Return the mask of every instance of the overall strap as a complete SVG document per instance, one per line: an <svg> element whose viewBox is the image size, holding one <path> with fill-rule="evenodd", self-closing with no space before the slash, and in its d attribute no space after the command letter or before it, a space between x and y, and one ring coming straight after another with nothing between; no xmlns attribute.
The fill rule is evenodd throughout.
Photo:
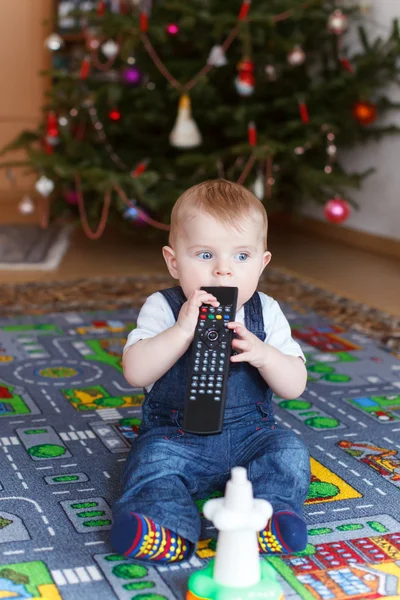
<svg viewBox="0 0 400 600"><path fill-rule="evenodd" d="M259 293L256 291L250 299L246 302L244 306L245 320L245 325L248 330L257 335L264 341L266 336L264 326L264 322L262 306L261 299Z"/></svg>
<svg viewBox="0 0 400 600"><path fill-rule="evenodd" d="M186 299L182 290L181 286L177 286L169 288L159 291L165 298L170 306L176 320L177 320L180 310Z"/></svg>

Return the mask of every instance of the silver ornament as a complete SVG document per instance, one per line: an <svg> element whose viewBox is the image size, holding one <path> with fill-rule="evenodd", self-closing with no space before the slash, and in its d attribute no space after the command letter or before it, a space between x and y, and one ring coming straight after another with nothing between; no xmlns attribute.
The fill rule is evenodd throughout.
<svg viewBox="0 0 400 600"><path fill-rule="evenodd" d="M36 191L40 193L42 196L47 197L51 194L54 189L55 186L53 181L47 178L47 177L43 175L36 181L35 186Z"/></svg>
<svg viewBox="0 0 400 600"><path fill-rule="evenodd" d="M265 66L265 72L270 82L271 81L275 81L277 77L276 69L274 65L269 64Z"/></svg>
<svg viewBox="0 0 400 600"><path fill-rule="evenodd" d="M80 9L83 12L89 12L95 9L96 4L94 0L84 0L81 2Z"/></svg>
<svg viewBox="0 0 400 600"><path fill-rule="evenodd" d="M337 147L333 144L329 144L327 147L327 154L332 157L336 155L337 149Z"/></svg>
<svg viewBox="0 0 400 600"><path fill-rule="evenodd" d="M264 179L261 171L260 171L257 176L255 180L253 185L252 190L255 196L261 201L264 197Z"/></svg>
<svg viewBox="0 0 400 600"><path fill-rule="evenodd" d="M104 55L108 58L112 58L116 57L120 49L118 44L112 40L110 39L101 46L101 50Z"/></svg>
<svg viewBox="0 0 400 600"><path fill-rule="evenodd" d="M303 64L305 60L305 53L303 49L302 49L300 45L295 45L293 49L289 54L287 58L288 61L291 66L298 66Z"/></svg>
<svg viewBox="0 0 400 600"><path fill-rule="evenodd" d="M18 209L20 213L24 215L28 215L33 214L35 210L35 206L33 202L29 196L24 196L23 198L18 205Z"/></svg>
<svg viewBox="0 0 400 600"><path fill-rule="evenodd" d="M330 16L328 20L328 30L332 33L339 35L343 34L347 30L348 24L348 20L346 15L339 9L336 9Z"/></svg>
<svg viewBox="0 0 400 600"><path fill-rule="evenodd" d="M57 51L64 45L64 41L59 34L55 33L51 33L46 39L44 43L45 47L49 50L53 51Z"/></svg>

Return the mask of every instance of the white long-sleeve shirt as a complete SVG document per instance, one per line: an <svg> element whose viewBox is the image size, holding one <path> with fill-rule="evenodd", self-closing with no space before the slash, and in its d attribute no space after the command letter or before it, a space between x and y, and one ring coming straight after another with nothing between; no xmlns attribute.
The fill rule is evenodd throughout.
<svg viewBox="0 0 400 600"><path fill-rule="evenodd" d="M159 291L149 296L139 312L137 323L137 327L130 332L128 336L124 351L138 341L142 339L153 337L171 327L175 324L175 319L171 308L167 300ZM304 361L306 360L299 344L292 338L290 326L277 301L262 292L258 292L261 300L266 337L265 342L276 348L285 354L301 357ZM235 321L244 324L244 306L236 313ZM145 387L148 393L155 382L154 382Z"/></svg>

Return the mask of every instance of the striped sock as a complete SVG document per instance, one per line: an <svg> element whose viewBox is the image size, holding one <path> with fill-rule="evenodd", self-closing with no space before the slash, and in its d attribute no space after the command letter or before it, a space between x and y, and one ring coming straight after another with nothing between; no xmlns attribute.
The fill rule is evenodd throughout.
<svg viewBox="0 0 400 600"><path fill-rule="evenodd" d="M280 511L273 514L267 524L266 528L258 534L259 549L261 553L274 554L289 554L301 551L307 546L307 527L305 522L297 515L289 511Z"/></svg>
<svg viewBox="0 0 400 600"><path fill-rule="evenodd" d="M154 561L166 563L171 562L179 562L187 559L194 545L184 538L168 529L161 526L156 523L151 519L143 515L136 513L130 513L126 519L119 519L113 524L112 533L112 541L114 548L124 555L133 559Z"/></svg>

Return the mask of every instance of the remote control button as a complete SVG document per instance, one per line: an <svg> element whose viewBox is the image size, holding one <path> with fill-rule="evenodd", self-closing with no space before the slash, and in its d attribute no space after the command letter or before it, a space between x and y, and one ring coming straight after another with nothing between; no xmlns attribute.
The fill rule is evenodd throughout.
<svg viewBox="0 0 400 600"><path fill-rule="evenodd" d="M192 394L196 394L197 392L197 390L195 389L191 389L190 392Z"/></svg>
<svg viewBox="0 0 400 600"><path fill-rule="evenodd" d="M213 314L208 314L208 318L210 319L214 319L215 318Z"/></svg>
<svg viewBox="0 0 400 600"><path fill-rule="evenodd" d="M216 317L216 319L222 319L222 316L219 314L217 314Z"/></svg>
<svg viewBox="0 0 400 600"><path fill-rule="evenodd" d="M202 343L200 342L199 341L196 345L197 348L202 348Z"/></svg>
<svg viewBox="0 0 400 600"><path fill-rule="evenodd" d="M202 314L200 315L200 319L206 319L206 315Z"/></svg>
<svg viewBox="0 0 400 600"><path fill-rule="evenodd" d="M203 382L201 382L200 385L200 387L204 387L207 385Z"/></svg>
<svg viewBox="0 0 400 600"><path fill-rule="evenodd" d="M216 388L222 388L222 383L218 382L216 384Z"/></svg>
<svg viewBox="0 0 400 600"><path fill-rule="evenodd" d="M190 396L189 399L192 400L196 400L196 396Z"/></svg>
<svg viewBox="0 0 400 600"><path fill-rule="evenodd" d="M213 389L207 389L207 393L209 394L213 394L214 393Z"/></svg>
<svg viewBox="0 0 400 600"><path fill-rule="evenodd" d="M224 320L229 320L230 319L230 315L229 314L225 314L224 316Z"/></svg>
<svg viewBox="0 0 400 600"><path fill-rule="evenodd" d="M220 401L221 400L220 397L217 396L213 398L215 402L216 401Z"/></svg>
<svg viewBox="0 0 400 600"><path fill-rule="evenodd" d="M219 335L217 330L211 329L206 332L206 336L209 341L214 341L218 340Z"/></svg>
<svg viewBox="0 0 400 600"><path fill-rule="evenodd" d="M224 368L220 367L218 369L219 372L224 372Z"/></svg>
<svg viewBox="0 0 400 600"><path fill-rule="evenodd" d="M200 308L201 312L207 312L208 308L207 310L207 307L202 307Z"/></svg>
<svg viewBox="0 0 400 600"><path fill-rule="evenodd" d="M215 313L215 308L213 307L209 307L209 312L211 313Z"/></svg>

